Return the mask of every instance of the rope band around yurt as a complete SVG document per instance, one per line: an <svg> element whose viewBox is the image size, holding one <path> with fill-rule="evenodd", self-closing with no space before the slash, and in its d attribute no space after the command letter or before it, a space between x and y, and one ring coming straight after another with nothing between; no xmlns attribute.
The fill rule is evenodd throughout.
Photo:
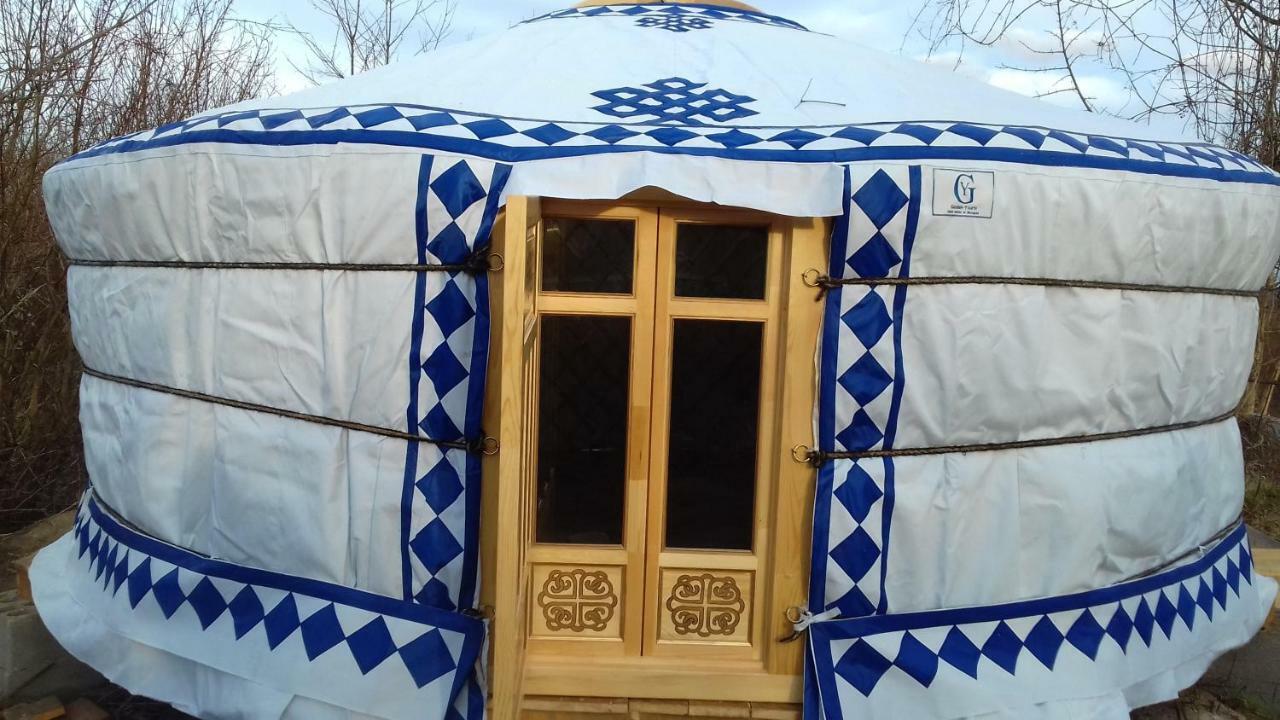
<svg viewBox="0 0 1280 720"><path fill-rule="evenodd" d="M432 439L409 433L360 423L282 409L148 382L106 373L85 367L82 373L94 378L118 384L167 394L184 398L252 412L263 413L305 422L415 442L424 442L446 449L454 449L489 455L497 454L499 444L493 437L482 437L472 440L465 439L452 441Z"/></svg>
<svg viewBox="0 0 1280 720"><path fill-rule="evenodd" d="M69 259L67 265L89 267L112 267L205 270L276 270L301 271L399 272L461 272L475 274L500 271L504 268L502 255L489 252L487 247L474 253L461 263L451 264L372 264L338 263L266 262L161 261Z"/></svg>
<svg viewBox="0 0 1280 720"><path fill-rule="evenodd" d="M1077 444L1127 438L1183 430L1218 423L1233 417L1237 413L1233 410L1208 419L1121 431L997 443L907 448L850 452L840 452L813 450L804 445L797 445L792 450L793 460L818 467L830 460L907 457L1023 449Z"/></svg>
<svg viewBox="0 0 1280 720"><path fill-rule="evenodd" d="M821 300L829 290L842 286L930 286L967 284L972 285L1008 285L1079 289L1120 290L1151 292L1213 295L1243 297L1257 297L1260 293L1253 291L1194 286L1178 286L1048 278L1002 277L989 276L834 278L812 268L802 273L801 278L805 285L819 290L817 299Z"/></svg>

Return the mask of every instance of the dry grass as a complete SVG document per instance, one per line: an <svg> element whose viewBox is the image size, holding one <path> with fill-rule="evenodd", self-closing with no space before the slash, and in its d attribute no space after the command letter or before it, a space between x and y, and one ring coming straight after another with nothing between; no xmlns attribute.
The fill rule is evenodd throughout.
<svg viewBox="0 0 1280 720"><path fill-rule="evenodd" d="M1240 425L1245 457L1246 482L1244 511L1246 522L1274 538L1280 538L1280 422L1258 416L1240 418Z"/></svg>

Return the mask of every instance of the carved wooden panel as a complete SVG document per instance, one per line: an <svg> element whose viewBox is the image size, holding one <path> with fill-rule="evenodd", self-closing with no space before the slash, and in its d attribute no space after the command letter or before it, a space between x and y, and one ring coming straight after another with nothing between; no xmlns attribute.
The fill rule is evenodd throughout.
<svg viewBox="0 0 1280 720"><path fill-rule="evenodd" d="M749 643L751 622L752 572L687 569L665 569L661 571L662 604L659 610L659 639L665 641L723 643Z"/></svg>
<svg viewBox="0 0 1280 720"><path fill-rule="evenodd" d="M539 565L534 568L531 610L531 634L536 637L567 637L620 638L622 622L622 568L605 566L553 566Z"/></svg>

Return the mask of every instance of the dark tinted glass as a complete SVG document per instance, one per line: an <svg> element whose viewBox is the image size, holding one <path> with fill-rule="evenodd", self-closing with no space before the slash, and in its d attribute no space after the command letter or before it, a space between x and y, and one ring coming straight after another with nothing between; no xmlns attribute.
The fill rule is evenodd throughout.
<svg viewBox="0 0 1280 720"><path fill-rule="evenodd" d="M542 273L542 291L629 294L632 290L635 243L635 226L634 221L561 218L546 218L544 222Z"/></svg>
<svg viewBox="0 0 1280 720"><path fill-rule="evenodd" d="M761 226L740 226L682 223L677 228L675 295L683 297L724 298L733 299L764 299L765 287L768 241L768 228Z"/></svg>
<svg viewBox="0 0 1280 720"><path fill-rule="evenodd" d="M762 347L762 327L759 323L677 319L674 328L670 436L667 488L666 545L675 548L751 549L752 539Z"/></svg>
<svg viewBox="0 0 1280 720"><path fill-rule="evenodd" d="M555 543L620 544L622 539L626 461L629 370L631 336L630 317L548 315L541 318L541 341L538 438L537 541Z"/></svg>

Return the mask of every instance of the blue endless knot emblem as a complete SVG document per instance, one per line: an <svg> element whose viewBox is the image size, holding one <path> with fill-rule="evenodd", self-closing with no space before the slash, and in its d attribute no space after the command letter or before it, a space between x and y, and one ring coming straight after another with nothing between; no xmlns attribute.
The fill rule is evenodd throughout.
<svg viewBox="0 0 1280 720"><path fill-rule="evenodd" d="M705 89L707 83L695 83L684 78L672 77L648 83L641 87L626 87L597 91L591 94L607 102L591 109L620 118L653 119L660 123L691 125L703 125L701 118L713 122L720 122L753 116L759 113L743 106L756 100L752 97L734 94L722 89Z"/></svg>
<svg viewBox="0 0 1280 720"><path fill-rule="evenodd" d="M636 22L637 26L652 28L659 28L674 32L686 32L690 30L708 29L713 27L713 22L707 18L690 16L686 14L666 14L658 16L651 16L639 18Z"/></svg>

